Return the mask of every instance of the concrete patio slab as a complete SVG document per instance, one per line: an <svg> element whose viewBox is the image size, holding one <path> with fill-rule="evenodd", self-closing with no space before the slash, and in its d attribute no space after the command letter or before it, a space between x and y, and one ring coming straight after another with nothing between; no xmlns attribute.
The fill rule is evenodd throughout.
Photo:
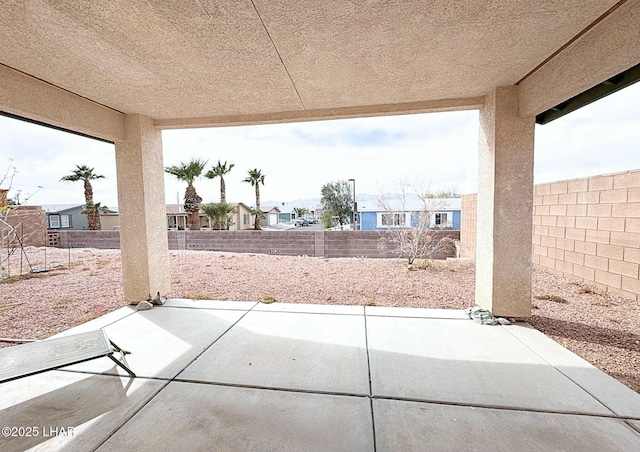
<svg viewBox="0 0 640 452"><path fill-rule="evenodd" d="M577 355L569 352L554 341L528 324L518 324L505 329L533 350L546 361L573 381L619 416L640 418L640 395L612 377L603 372Z"/></svg>
<svg viewBox="0 0 640 452"><path fill-rule="evenodd" d="M266 312L251 311L232 329L179 375L179 379L286 389L309 390L324 392L365 395L369 395L369 383L364 320L364 316Z"/></svg>
<svg viewBox="0 0 640 452"><path fill-rule="evenodd" d="M203 309L241 310L246 311L254 307L258 303L254 301L237 301L215 300L204 300L182 299L170 299L162 306L167 307L196 308Z"/></svg>
<svg viewBox="0 0 640 452"><path fill-rule="evenodd" d="M442 309L412 308L367 306L365 308L366 316L400 317L421 318L450 319L457 319L468 320L469 318L467 314L465 314L464 310Z"/></svg>
<svg viewBox="0 0 640 452"><path fill-rule="evenodd" d="M145 379L53 371L2 384L2 396L0 396L0 426L30 429L16 432L15 436L0 435L0 449L4 452L26 450L30 448L45 450L84 451L95 449L123 424L164 386L167 382Z"/></svg>
<svg viewBox="0 0 640 452"><path fill-rule="evenodd" d="M364 306L346 305L328 305L314 304L292 303L281 303L258 303L253 311L278 312L309 313L328 314L363 315L364 311Z"/></svg>
<svg viewBox="0 0 640 452"><path fill-rule="evenodd" d="M156 307L151 310L138 312L106 327L107 336L125 350L132 353L126 357L130 368L140 377L172 378L216 340L246 313L245 311L190 309ZM95 360L65 368L71 370L99 373L125 374L123 370L112 368L110 359Z"/></svg>
<svg viewBox="0 0 640 452"><path fill-rule="evenodd" d="M57 334L51 337L57 337L91 331L105 327L121 320L137 312L135 306L128 305L121 308L101 316L88 322L81 324Z"/></svg>
<svg viewBox="0 0 640 452"><path fill-rule="evenodd" d="M98 451L149 450L289 451L373 451L373 434L369 400L367 398L300 393L188 383L172 382L128 423L102 446Z"/></svg>
<svg viewBox="0 0 640 452"><path fill-rule="evenodd" d="M586 451L636 451L640 443L640 435L619 419L563 414L540 413L527 411L506 410L391 400L373 400L377 451L473 451L478 450L511 452L516 451L553 451L557 450Z"/></svg>
<svg viewBox="0 0 640 452"><path fill-rule="evenodd" d="M438 318L440 311L396 316L365 315L363 306L352 307L362 314L330 314L331 308L308 312L233 310L161 306L139 313L126 308L78 327L82 332L106 325L107 334L120 345L133 351L129 363L139 378L119 377L115 364L105 358L72 367L89 373L54 371L0 384L0 426L48 428L47 435L0 437L0 451L45 450L297 450L401 451L422 450L640 450L640 421L632 407L639 396L526 325L484 326L469 320ZM589 378L604 388L587 387Z"/></svg>
<svg viewBox="0 0 640 452"><path fill-rule="evenodd" d="M556 412L587 413L598 415L614 414L581 388L548 364L529 348L505 330L509 327L480 325L471 321L381 317L367 317L367 326L370 354L372 391L374 396L496 407L508 407Z"/></svg>

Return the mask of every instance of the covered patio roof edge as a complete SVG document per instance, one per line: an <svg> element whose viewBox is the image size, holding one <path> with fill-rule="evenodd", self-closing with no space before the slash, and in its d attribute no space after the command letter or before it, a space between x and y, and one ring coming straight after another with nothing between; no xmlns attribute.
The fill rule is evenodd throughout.
<svg viewBox="0 0 640 452"><path fill-rule="evenodd" d="M485 105L485 96L465 98L432 100L416 102L376 105L321 109L238 115L166 119L154 119L154 125L161 129L220 127L296 122L339 119L393 115L398 115L450 111L469 110L478 109Z"/></svg>

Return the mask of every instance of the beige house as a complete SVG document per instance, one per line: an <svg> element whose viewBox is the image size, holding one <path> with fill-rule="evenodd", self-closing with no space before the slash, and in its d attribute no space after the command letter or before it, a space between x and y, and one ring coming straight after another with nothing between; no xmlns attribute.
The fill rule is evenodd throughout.
<svg viewBox="0 0 640 452"><path fill-rule="evenodd" d="M188 213L184 211L184 206L181 204L166 204L167 225L167 229L172 230L184 230L188 229ZM199 224L201 230L206 230L211 229L212 226L210 220L201 211L199 215L200 226Z"/></svg>
<svg viewBox="0 0 640 452"><path fill-rule="evenodd" d="M184 210L183 204L166 204L166 228L170 230L187 230L187 220L188 215ZM102 230L115 230L120 229L120 213L103 213L100 215L102 227ZM201 212L199 216L200 218L200 229L211 229L211 224L208 218Z"/></svg>
<svg viewBox="0 0 640 452"><path fill-rule="evenodd" d="M230 225L230 230L234 230L253 229L254 225L254 217L252 213L252 209L244 203L233 203L234 208L233 213L233 224Z"/></svg>
<svg viewBox="0 0 640 452"><path fill-rule="evenodd" d="M247 205L243 203L231 203L234 208L232 215L233 221L229 229L232 230L253 229L254 219L251 208ZM182 204L166 204L166 213L167 229L172 230L187 230L187 222L188 214L186 213ZM102 230L108 230L119 229L119 213L109 213L107 214L101 214ZM200 212L200 230L207 230L212 229L211 222L204 213Z"/></svg>
<svg viewBox="0 0 640 452"><path fill-rule="evenodd" d="M119 230L119 214L116 212L110 212L108 213L100 213L101 230Z"/></svg>
<svg viewBox="0 0 640 452"><path fill-rule="evenodd" d="M265 217L260 221L260 226L272 226L279 223L279 215L282 211L276 206L261 206L261 209Z"/></svg>

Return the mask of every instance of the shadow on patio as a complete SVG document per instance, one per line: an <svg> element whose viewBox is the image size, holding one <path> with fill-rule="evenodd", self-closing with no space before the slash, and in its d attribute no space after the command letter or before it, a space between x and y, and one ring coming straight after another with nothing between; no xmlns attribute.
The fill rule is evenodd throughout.
<svg viewBox="0 0 640 452"><path fill-rule="evenodd" d="M40 428L38 436L0 438L2 451L36 448L40 450L325 450L365 451L430 450L637 450L640 446L640 396L524 323L492 327L475 324L460 311L372 307L171 300L164 306L140 313L127 307L61 334L105 327L112 340L132 352L128 360L138 377L130 380L106 358L2 384L0 403L0 426ZM66 435L42 435L55 427L65 429Z"/></svg>

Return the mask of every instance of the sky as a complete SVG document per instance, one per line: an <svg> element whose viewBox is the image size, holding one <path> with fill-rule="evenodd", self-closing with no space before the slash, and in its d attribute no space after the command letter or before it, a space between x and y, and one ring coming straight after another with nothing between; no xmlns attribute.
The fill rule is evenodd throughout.
<svg viewBox="0 0 640 452"><path fill-rule="evenodd" d="M269 125L163 131L164 166L170 166L194 158L208 160L207 169L221 160L236 165L226 177L227 201L255 204L254 188L242 182L250 169L259 168L266 177L261 190L262 202L291 202L320 197L321 186L329 181L356 179L356 194L376 195L387 192L401 179L420 180L432 190L453 188L462 193L473 193L477 191L478 111L451 112ZM640 82L544 126L535 125L534 182L541 183L636 169L640 169ZM21 203L35 205L84 203L82 183L60 182L60 178L72 172L76 165L87 165L106 178L93 181L94 201L112 208L117 207L117 193L114 145L56 130L0 116L0 183L10 167L17 168L8 197L19 195ZM219 202L219 180L200 178L194 184L204 202ZM165 173L166 203L181 203L186 185ZM0 188L8 188L10 182L6 179Z"/></svg>

